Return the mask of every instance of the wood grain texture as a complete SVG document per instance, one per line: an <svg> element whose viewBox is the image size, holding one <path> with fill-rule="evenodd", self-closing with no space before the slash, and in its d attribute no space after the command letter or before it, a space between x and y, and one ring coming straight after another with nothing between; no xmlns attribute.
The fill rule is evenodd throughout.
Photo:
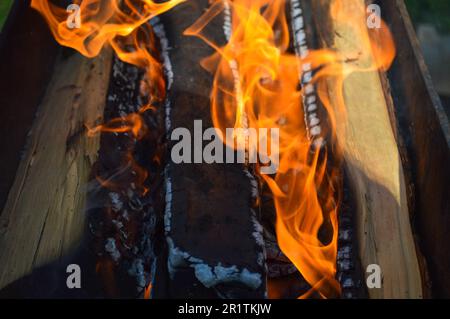
<svg viewBox="0 0 450 319"><path fill-rule="evenodd" d="M370 298L423 298L422 282L410 220L407 192L402 162L395 136L395 130L392 126L379 71L354 72L346 78L343 84L343 96L346 107L347 117L345 125L338 125L338 134L344 147L345 165L356 203L355 217L360 258L364 269L371 264L378 264L382 271L382 288L368 290ZM347 67L355 67L361 70L374 63L369 48L361 47L362 37L367 36L366 32L355 32L346 22L331 17L333 25L324 37L324 43L336 50L347 58ZM353 0L351 1L341 1L341 10L351 12L365 30L365 0ZM336 95L335 83L330 79L330 95ZM355 52L359 52L359 57L355 58Z"/></svg>
<svg viewBox="0 0 450 319"><path fill-rule="evenodd" d="M67 57L59 57L54 74L38 112L29 136L25 152L18 169L15 180L0 219L0 288L30 273L33 269L59 259L74 249L80 241L84 228L85 215L84 208L86 192L85 186L90 177L92 164L96 161L99 147L99 137L87 137L85 125L90 127L102 121L109 78L112 54L110 50L105 50L99 57L89 60L75 53Z"/></svg>

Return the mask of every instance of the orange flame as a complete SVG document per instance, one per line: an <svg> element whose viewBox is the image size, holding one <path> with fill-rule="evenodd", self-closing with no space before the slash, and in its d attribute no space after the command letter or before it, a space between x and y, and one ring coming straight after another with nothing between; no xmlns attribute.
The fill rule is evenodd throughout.
<svg viewBox="0 0 450 319"><path fill-rule="evenodd" d="M145 289L144 294L144 299L151 299L152 286L151 282Z"/></svg>
<svg viewBox="0 0 450 319"><path fill-rule="evenodd" d="M88 57L94 57L98 55L107 42L117 50L117 53L136 61L142 61L137 63L142 63L146 64L154 60L148 58L146 54L129 54L121 49L120 37L126 37L130 35L154 17L167 11L186 0L171 0L161 3L150 0L74 0L74 3L80 6L81 22L80 27L71 29L66 24L69 14L66 9L53 5L50 1L44 0L32 0L31 6L42 14L46 19L55 38L61 45L73 48ZM142 44L136 42L136 48L142 47Z"/></svg>
<svg viewBox="0 0 450 319"><path fill-rule="evenodd" d="M130 133L136 140L140 140L148 132L142 114L147 111L155 109L155 104L164 100L166 92L164 76L162 65L156 56L155 39L148 22L152 18L169 10L185 0L171 0L161 3L157 3L151 0L75 0L75 4L79 5L80 23L79 28L69 28L67 21L69 14L66 9L53 5L49 0L32 0L31 6L44 16L55 38L61 45L74 48L86 57L94 57L98 55L105 45L110 45L121 60L145 70L145 89L148 90L149 100L148 104L141 106L139 112L130 114L126 117L113 119L107 123L93 128L88 128L88 136L92 136L102 132L113 133ZM142 185L147 177L147 172L136 163L131 152L126 156L127 164L136 174L136 184L143 189L144 195L148 190ZM101 185L110 188L118 188L113 182L97 177Z"/></svg>
<svg viewBox="0 0 450 319"><path fill-rule="evenodd" d="M215 127L223 131L227 128L280 128L279 170L276 176L262 176L273 192L277 214L276 231L280 248L294 264L315 291L323 297L337 296L341 288L335 279L337 242L337 191L334 186L334 178L338 175L339 165L329 165L326 152L332 152L334 157L340 157L341 134L337 132L337 125L345 126L345 106L342 86L346 76L354 72L388 69L395 55L395 47L389 32L384 24L380 30L368 32L364 20L364 0L358 0L332 0L331 13L333 19L353 30L358 41L348 52L335 52L331 50L319 50L311 53L303 60L288 52L290 38L285 10L286 0L216 0L206 14L187 30L185 34L201 37L218 52L201 63L204 67L215 74L211 98L212 116ZM45 17L57 41L61 44L75 49L87 57L95 57L107 43L122 60L144 69L152 91L150 104L142 106L141 112L154 108L153 103L162 100L165 94L164 80L161 65L154 56L155 48L146 22L153 17L170 9L185 0L175 0L159 3L149 0L95 0L75 1L81 8L81 27L77 29L68 29L66 21L68 14L64 9L54 6L47 0L32 0L32 6ZM317 86L321 100L329 115L330 139L326 148L315 148L307 134L302 103L303 88L299 89L299 72L306 63L316 70L313 81ZM206 25L223 10L224 4L231 6L233 15L231 37L226 45L222 47L209 39L205 31ZM138 139L146 128L139 113L89 130L90 134L101 132L130 132ZM328 238L320 238L319 233L323 228L327 228Z"/></svg>
<svg viewBox="0 0 450 319"><path fill-rule="evenodd" d="M345 107L342 87L345 77L354 72L388 68L395 54L395 49L389 32L385 26L376 35L368 36L365 22L351 10L342 11L342 1L334 0L331 6L333 18L343 23L348 23L350 28L354 28L362 40L355 48L344 54L330 50L319 50L312 52L303 60L288 52L290 38L285 10L286 0L216 0L211 7L197 22L185 31L186 35L199 37L216 50L215 54L202 60L202 67L215 74L211 98L211 104L214 126L222 131L228 128L280 128L279 169L276 176L261 175L273 192L276 209L276 232L279 246L311 286L313 290L301 297L309 297L314 290L322 297L337 297L340 293L340 286L336 279L337 232L337 209L339 196L335 181L340 169L339 164L329 165L327 150L333 152L333 158L343 159L338 145L342 145L336 132L337 123L345 123ZM309 138L305 126L302 99L304 87L300 89L299 72L307 63L316 71L313 81L318 88L320 98L329 115L330 137L327 147L317 148ZM227 7L232 8L232 31L228 43L222 47L207 36L206 26ZM360 61L374 57L371 64L346 64L347 59L353 56ZM365 1L346 0L357 6ZM326 228L326 237L319 235ZM381 51L389 48L388 53ZM368 57L360 55L366 52ZM328 90L332 82L334 87Z"/></svg>
<svg viewBox="0 0 450 319"><path fill-rule="evenodd" d="M155 49L153 36L149 31L148 21L154 17L171 9L186 0L171 0L160 3L150 0L75 0L74 3L78 5L81 23L78 28L69 28L67 21L69 14L66 9L54 5L48 0L32 0L31 7L40 12L45 18L55 38L61 45L73 48L87 57L94 57L98 55L105 45L110 45L121 60L146 70L146 75L152 89L152 98L159 100L164 99L165 89L161 63L154 56Z"/></svg>

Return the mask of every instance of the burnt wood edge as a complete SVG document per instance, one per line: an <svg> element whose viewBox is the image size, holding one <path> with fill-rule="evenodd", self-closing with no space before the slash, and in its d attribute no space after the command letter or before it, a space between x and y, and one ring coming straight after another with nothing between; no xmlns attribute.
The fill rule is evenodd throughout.
<svg viewBox="0 0 450 319"><path fill-rule="evenodd" d="M341 285L347 277L353 279L353 286L349 288L342 287L342 299L351 298L365 299L369 298L368 288L365 284L365 270L363 269L362 262L359 252L359 248L360 244L356 238L357 221L353 215L356 210L357 202L351 188L348 169L343 164L342 171L342 179L341 186L343 187L342 196L340 203L339 226L339 231L351 229L353 232L351 243L346 245L351 248L351 259L353 263L353 269L349 272L338 272L338 275L343 275L340 279ZM321 49L333 47L334 41L333 32L327 32L333 29L333 22L329 15L331 2L327 0L302 0L311 11L312 19L314 26L316 41L316 49ZM338 247L338 256L340 251L345 245L339 240Z"/></svg>

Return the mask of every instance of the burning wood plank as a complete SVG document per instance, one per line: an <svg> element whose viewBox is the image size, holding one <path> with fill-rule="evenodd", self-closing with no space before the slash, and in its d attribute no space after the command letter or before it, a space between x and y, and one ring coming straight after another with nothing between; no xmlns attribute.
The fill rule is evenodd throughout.
<svg viewBox="0 0 450 319"><path fill-rule="evenodd" d="M299 75L303 93L302 102L304 113L305 125L309 139L313 141L315 148L332 148L333 135L330 117L328 113L319 96L317 82L314 78L318 70L313 70L308 60L312 54L316 54L321 48L319 34L322 27L330 21L321 21L320 25L315 24L315 17L311 1L307 0L289 0L288 7L293 50L299 61ZM344 196L339 211L339 240L336 264L337 268L337 277L341 286L341 298L353 298L365 296L362 286L362 273L358 267L353 230L353 219L347 196L350 193L341 182L339 187L344 188L343 192Z"/></svg>
<svg viewBox="0 0 450 319"><path fill-rule="evenodd" d="M103 21L94 35L113 46L119 58L134 65L131 77L121 73L124 64L116 59L111 83L120 75L119 94L108 95L107 124L101 124L112 53L105 52L91 62L74 55L59 60L55 74L35 123L27 150L0 221L0 288L38 267L74 251L84 227L85 186L95 160L100 168L96 176L105 199L100 208L94 205L100 196L94 192L90 193L96 214L91 211L90 230L94 236L97 265L90 264L111 289L109 296L126 296L137 293L158 298L175 297L266 297L266 276L277 278L268 283L269 297L354 297L355 252L357 246L364 268L374 264L381 266L383 280L381 288L368 290L371 298L419 298L423 296L420 258L411 230L407 179L392 112L392 102L383 71L393 56L390 49L385 57L378 49L392 48L387 38L377 38L385 29L367 41L364 0L326 1L214 1L208 11L207 24L200 17L208 6L208 0L189 1L158 18L147 6L129 7L130 3L116 0L126 7L111 38L108 32L111 21ZM264 124L282 129L281 172L264 178L269 196L264 236L257 212L261 209L258 180L247 156L243 164L205 164L200 160L205 144L199 119L205 128L230 120L244 130ZM162 173L163 134L170 140L176 128L182 128L197 140L188 152L194 154L194 164L176 162L172 157ZM58 25L49 20L58 41L93 57L103 48L89 46L90 28L77 32L86 38L60 37ZM339 237L337 215L342 175L340 171L343 156L355 204L339 217ZM210 66L205 71L199 63L214 52L206 43L185 34L196 35L225 47L216 50L222 59L217 70ZM230 118L221 118L210 107L236 108ZM333 71L316 85L316 75L328 67ZM192 23L206 27L199 32L184 32ZM98 162L99 132L104 132L100 157ZM143 73L142 93L137 99L137 85ZM165 117L166 132L162 132L158 121ZM329 50L317 52L316 40ZM285 15L285 3L290 5L290 22ZM127 274L135 277L136 281L128 285ZM91 128L91 137L86 138L85 125ZM171 140L168 144L170 155L176 143ZM123 13L114 5L109 13ZM165 194L158 189L165 179ZM344 151L334 145L336 136ZM352 218L356 219L357 228L352 230ZM162 75L161 59L164 63L165 82ZM154 35L159 37L160 45L155 45ZM164 237L162 250L159 246L160 237ZM129 36L124 42L121 30ZM159 205L165 199L165 211ZM47 5L46 0L33 3ZM214 79L208 72L217 72Z"/></svg>
<svg viewBox="0 0 450 319"><path fill-rule="evenodd" d="M331 25L324 29L323 24L321 37L325 45L333 48L347 59L347 68L356 70L343 81L343 98L347 112L347 127L337 124L338 135L343 141L345 162L357 207L355 214L360 257L364 268L372 264L380 265L383 278L381 289L369 289L370 298L419 298L423 297L421 276L410 221L404 175L402 163L388 111L385 95L378 71L373 65L379 63L378 68L386 67L379 61L392 52L393 48L388 46L388 39L377 39L384 42L373 43L378 50L373 52L379 56L374 57L370 45L366 47L369 37L366 26L365 1L335 1L337 11L331 10ZM312 5L320 20L327 19L329 6L325 0ZM337 87L336 83L329 82L330 94L339 97L339 92L333 91ZM348 14L347 19L343 19L339 14ZM357 22L352 26L352 21Z"/></svg>
<svg viewBox="0 0 450 319"><path fill-rule="evenodd" d="M168 267L170 278L167 289L169 297L201 296L242 297L263 297L265 293L265 284L263 243L261 228L256 218L255 209L257 186L253 176L241 164L177 164L169 162L166 172L166 201L165 226L168 248ZM167 97L170 102L170 115L167 120L169 132L178 127L188 128L193 136L194 130L194 120L202 120L205 126L211 127L210 99L212 77L200 66L200 61L211 54L212 50L200 40L183 36L184 31L199 18L209 2L203 1L183 4L161 17L164 24L171 26L166 29L170 45L173 49L170 53L173 75L173 85ZM223 20L214 30L216 38L224 40ZM163 289L155 286L155 291Z"/></svg>
<svg viewBox="0 0 450 319"><path fill-rule="evenodd" d="M83 233L85 222L85 213L84 208L86 195L83 188L90 178L91 168L96 160L100 139L87 137L85 125L94 126L102 120L108 86L112 54L109 49L95 59L89 60L77 54L72 54L68 57L60 57L56 69L40 108L28 140L25 154L21 162L12 188L0 220L0 262L2 266L0 273L0 288L29 273L36 268L58 259L76 248Z"/></svg>

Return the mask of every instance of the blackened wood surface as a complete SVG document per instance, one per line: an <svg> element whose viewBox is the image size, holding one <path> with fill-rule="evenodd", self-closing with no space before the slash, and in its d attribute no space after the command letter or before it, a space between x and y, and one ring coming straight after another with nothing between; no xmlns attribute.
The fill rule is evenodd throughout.
<svg viewBox="0 0 450 319"><path fill-rule="evenodd" d="M205 288L198 280L199 274L194 273L194 266L188 261L184 267L175 265L174 278L168 282L168 297L264 297L265 289L265 278L263 268L257 261L262 255L262 248L258 246L253 235L255 231L251 216L252 199L250 179L245 173L243 164L186 164L178 165L172 163L168 164L168 177L170 181L172 193L172 202L166 203L171 213L170 226L167 236L179 250L201 260L210 267L220 266L227 267L235 266L239 271L246 270L260 275L261 283L257 288L251 288L238 281L217 285L214 290ZM186 127L193 133L194 120L203 120L204 129L212 126L210 110L210 95L213 77L199 65L201 60L215 52L198 38L183 36L183 32L198 19L208 6L208 0L190 1L178 6L162 17L172 49L170 53L174 76L173 86L168 96L171 106L171 128ZM210 27L216 30L217 40L224 42L223 27L223 19L218 18ZM155 292L163 290L155 286Z"/></svg>

